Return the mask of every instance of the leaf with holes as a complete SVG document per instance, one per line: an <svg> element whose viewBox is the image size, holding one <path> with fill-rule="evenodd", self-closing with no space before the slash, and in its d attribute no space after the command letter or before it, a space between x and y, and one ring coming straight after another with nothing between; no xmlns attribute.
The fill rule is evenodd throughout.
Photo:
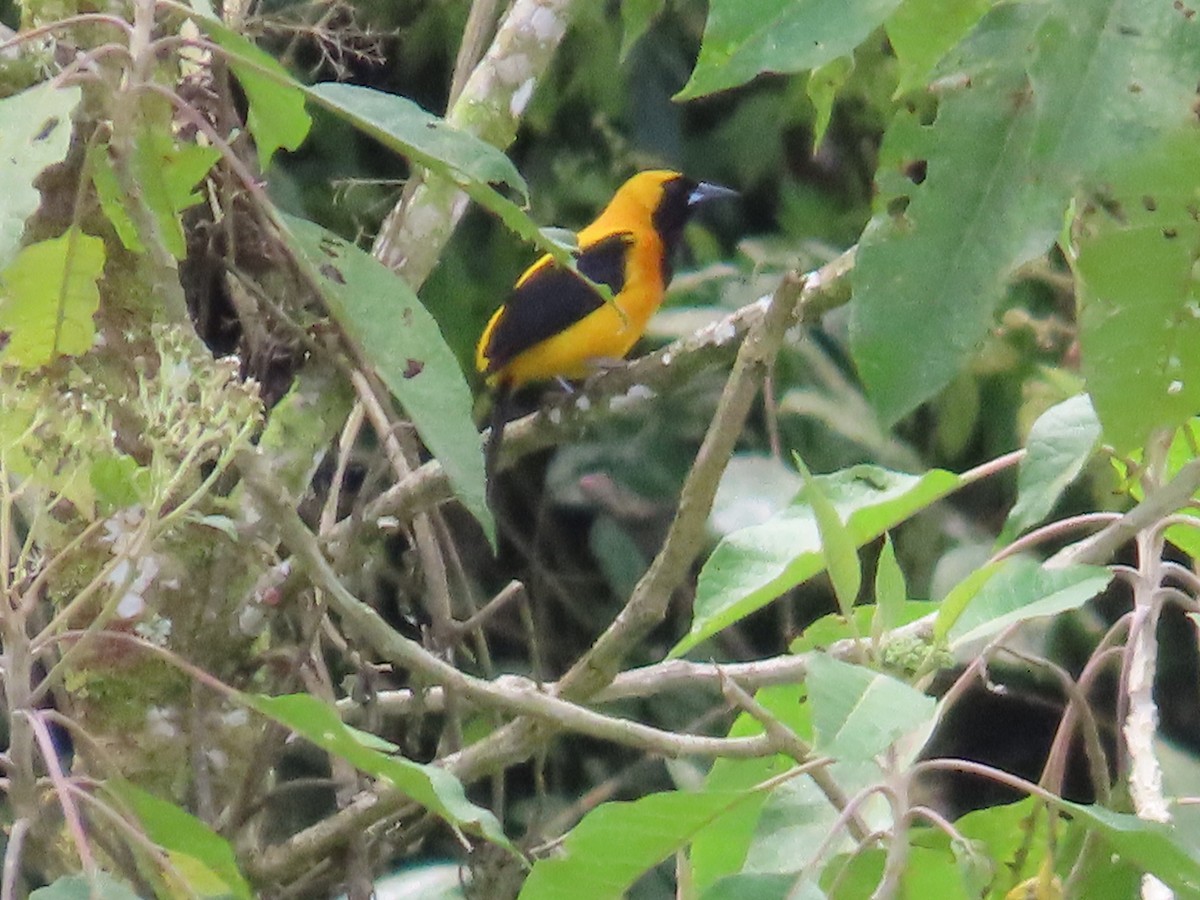
<svg viewBox="0 0 1200 900"><path fill-rule="evenodd" d="M310 221L284 216L293 243L335 319L400 402L422 438L446 472L457 496L483 527L490 540L494 542L494 523L486 501L482 441L471 416L472 396L455 356L447 345L435 320L404 281L368 254Z"/></svg>

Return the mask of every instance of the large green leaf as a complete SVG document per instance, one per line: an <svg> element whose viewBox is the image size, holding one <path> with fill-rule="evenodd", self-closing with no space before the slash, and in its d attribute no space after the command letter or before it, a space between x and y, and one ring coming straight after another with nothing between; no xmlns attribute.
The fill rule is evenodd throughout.
<svg viewBox="0 0 1200 900"><path fill-rule="evenodd" d="M738 531L723 539L705 564L699 579L691 629L670 653L676 657L729 625L745 617L824 569L825 563L815 514L801 496L791 506L765 523ZM959 477L939 469L920 476L897 473L871 466L858 466L829 475L815 477L858 547L940 499L959 485Z"/></svg>
<svg viewBox="0 0 1200 900"><path fill-rule="evenodd" d="M196 891L206 896L228 895L238 898L249 898L254 895L239 870L232 846L206 824L179 807L126 782L110 781L105 787L131 808L149 838L169 853L177 861L187 856L193 865L178 866L185 876L196 874L208 881L219 880L220 890Z"/></svg>
<svg viewBox="0 0 1200 900"><path fill-rule="evenodd" d="M886 23L887 36L899 63L899 81L897 95L923 87L941 58L954 47L994 4L994 0L905 0Z"/></svg>
<svg viewBox="0 0 1200 900"><path fill-rule="evenodd" d="M1194 350L1200 343L1200 296L1194 267L1200 254L1200 224L1194 215L1200 199L1200 138L1193 128L1167 136L1150 152L1112 172L1105 194L1085 207L1078 228L1076 270L1080 278L1079 315L1083 373L1107 440L1122 452L1141 446L1153 430L1183 424L1200 408L1200 356Z"/></svg>
<svg viewBox="0 0 1200 900"><path fill-rule="evenodd" d="M0 270L8 265L17 253L27 218L36 210L40 201L40 193L32 184L40 171L65 157L71 134L70 114L81 98L80 87L56 88L47 82L0 100L0 197L4 198L0 206Z"/></svg>
<svg viewBox="0 0 1200 900"><path fill-rule="evenodd" d="M1026 455L1021 461L1018 473L1018 496L1005 524L1001 540L1006 542L1046 517L1053 509L1061 495L1081 471L1094 452L1100 439L1100 426L1088 395L1079 395L1051 407L1034 422L1026 442Z"/></svg>
<svg viewBox="0 0 1200 900"><path fill-rule="evenodd" d="M243 695L241 699L258 712L288 727L320 748L345 760L360 770L402 791L413 800L453 825L479 834L499 846L512 849L498 821L491 812L468 801L461 783L445 769L413 762L400 755L398 748L383 740L351 728L343 723L334 709L311 695L297 694L275 697Z"/></svg>
<svg viewBox="0 0 1200 900"><path fill-rule="evenodd" d="M71 227L64 235L23 247L9 266L0 273L0 364L11 364L28 369L40 367L63 355L80 355L91 348L95 335L93 317L99 306L100 297L97 283L103 273L105 258L104 243L100 240Z"/></svg>
<svg viewBox="0 0 1200 900"><path fill-rule="evenodd" d="M764 805L773 801L774 791L770 795L760 791L694 835L690 857L696 890L702 890L722 877L742 870L748 854L755 845L755 838ZM704 789L713 792L747 791L795 766L795 761L786 755L748 759L716 759L705 780ZM810 706L804 701L806 694L803 685L781 685L761 688L754 699L782 724L805 740L811 740ZM745 737L763 734L763 724L748 713L741 713L729 730L729 737ZM815 822L816 828L827 828L837 811L825 800L823 815L801 821L792 820L788 838L794 837Z"/></svg>
<svg viewBox="0 0 1200 900"><path fill-rule="evenodd" d="M1057 235L1070 187L1029 183L1030 147L1037 129L1036 104L1011 102L1029 89L1020 51L1022 40L1028 40L1035 6L1003 7L984 21L989 29L965 45L959 64L970 78L969 85L946 93L933 126L917 127L914 114L903 110L890 128L881 165L881 186L892 190L881 199L886 211L879 213L861 239L853 281L851 332L853 354L873 402L884 418L893 421L947 385L986 334L1010 273L1021 263L1045 250ZM893 170L903 175L890 184L882 178Z"/></svg>
<svg viewBox="0 0 1200 900"><path fill-rule="evenodd" d="M1200 852L1194 845L1183 839L1177 830L1166 824L1143 820L1132 814L1119 813L1097 806L1060 801L1055 804L1079 817L1096 831L1116 854L1156 877L1175 891L1178 897L1200 897Z"/></svg>
<svg viewBox="0 0 1200 900"><path fill-rule="evenodd" d="M761 0L751 3L740 0L711 0L700 53L690 80L675 99L690 99L741 85L763 72L791 73L816 68L853 50L899 5L900 0Z"/></svg>
<svg viewBox="0 0 1200 900"><path fill-rule="evenodd" d="M586 815L565 838L562 855L539 860L534 866L519 895L520 900L557 900L568 897L584 900L619 900L640 876L681 848L703 827L753 797L755 792L717 792L701 791L651 794L636 801L605 803Z"/></svg>
<svg viewBox="0 0 1200 900"><path fill-rule="evenodd" d="M471 199L496 216L517 235L553 257L562 265L575 271L575 260L569 244L556 240L531 219L521 206L506 197L496 186L507 186L517 193L519 203L526 203L528 199L526 184L510 160L498 149L469 133L455 128L441 118L431 115L406 98L368 88L340 83L323 83L304 89L310 99L349 122L387 147L429 170L456 183Z"/></svg>
<svg viewBox="0 0 1200 900"><path fill-rule="evenodd" d="M1168 6L1147 0L1047 0L996 6L938 70L948 77L935 124L921 127L908 112L901 112L890 130L880 175L881 211L861 242L854 282L851 333L854 356L875 405L886 419L895 420L948 384L985 337L1012 273L1023 263L1044 253L1055 240L1073 191L1109 168L1136 161L1165 129L1191 120L1200 51L1193 24Z"/></svg>
<svg viewBox="0 0 1200 900"><path fill-rule="evenodd" d="M1104 567L1078 566L1056 569L1048 568L1030 558L1016 557L1006 561L991 575L957 617L939 614L936 631L948 639L952 648L962 647L972 642L991 637L1016 622L1051 616L1077 608L1102 591L1112 579L1112 573ZM943 611L949 611L951 606L944 604Z"/></svg>
<svg viewBox="0 0 1200 900"><path fill-rule="evenodd" d="M459 499L472 512L494 543L494 524L486 502L482 442L471 417L472 395L454 355L444 340L436 322L404 281L368 254L313 223L293 217L284 217L294 243L333 315L401 404L431 452L439 459Z"/></svg>
<svg viewBox="0 0 1200 900"><path fill-rule="evenodd" d="M308 96L324 107L353 123L356 127L420 165L460 182L465 189L470 181L488 185L507 185L524 197L525 183L509 158L495 147L469 133L454 128L443 119L429 113L407 98L370 88L336 82L324 82L306 89Z"/></svg>
<svg viewBox="0 0 1200 900"><path fill-rule="evenodd" d="M914 732L932 721L936 707L936 701L894 677L863 667L843 662L820 652L808 656L806 682L811 704L817 751L842 760L871 760L903 735Z"/></svg>

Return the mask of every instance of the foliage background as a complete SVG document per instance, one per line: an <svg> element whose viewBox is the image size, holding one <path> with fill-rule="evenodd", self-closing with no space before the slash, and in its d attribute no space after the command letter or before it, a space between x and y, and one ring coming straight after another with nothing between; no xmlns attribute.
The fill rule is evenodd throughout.
<svg viewBox="0 0 1200 900"><path fill-rule="evenodd" d="M461 41L487 3L268 4L189 16L229 56L193 96L176 46L140 68L103 55L74 122L75 147L15 175L18 181L67 156L45 176L22 241L63 284L35 301L60 311L80 293L83 342L22 350L21 267L6 257L4 322L6 697L10 728L5 891L66 897L82 883L107 895L364 895L378 872L457 883L461 866L478 896L619 896L1004 896L1017 885L1130 897L1146 871L1186 894L1200 873L1194 815L1179 804L1167 829L1140 765L1167 772L1167 797L1196 793L1196 579L1184 561L1195 525L1174 519L1195 492L1192 359L1197 241L1196 24L1186 4L1067 2L577 3L506 151L514 170L472 146L426 161L435 174L424 187L405 114L368 137L365 94L307 93L312 129L292 141L305 99L271 57L305 84L347 80L446 111ZM584 397L619 397L648 372L660 397L617 416L590 415L573 400L531 391L524 410L552 409L515 436L498 495L496 553L472 487L473 433L457 371L418 353L439 401L417 397L391 322L419 309L400 283L363 259L397 200L438 208L437 176L453 172L477 199L426 279L401 265L469 379L474 341L491 311L533 256L535 225L582 226L632 170L664 165L739 188L743 198L692 225L671 295L636 356L679 340L687 377L643 366L584 387ZM710 427L731 450L712 512L640 637L607 662L653 685L608 698L571 669L643 587ZM695 336L767 294L795 304L786 274L829 265L830 286L805 293L759 399L725 424L718 406L734 357ZM12 95L109 41L79 22L5 68ZM406 499L381 531L371 504L432 471L405 418L444 464L467 507ZM230 142L218 165L160 96L129 84L177 88ZM116 13L164 38L182 33L180 8L138 2ZM90 9L30 3L0 16L24 31ZM672 690L668 656L687 647L694 690ZM765 584L746 568L771 547L787 571ZM730 668L723 694L713 664L765 660L787 676ZM271 206L340 234L343 244L292 218L286 238ZM862 495L863 483L893 491L901 512ZM220 355L237 351L247 388L195 338ZM266 162L264 196L239 175ZM456 124L505 144L466 112ZM481 633L463 627L492 596ZM557 681L558 706L530 687ZM763 317L739 332L766 341ZM503 200L529 198L527 219Z"/></svg>

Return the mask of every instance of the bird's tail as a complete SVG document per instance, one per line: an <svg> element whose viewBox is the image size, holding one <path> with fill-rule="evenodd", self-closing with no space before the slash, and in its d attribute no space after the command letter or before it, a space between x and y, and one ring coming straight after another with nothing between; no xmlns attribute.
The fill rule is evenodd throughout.
<svg viewBox="0 0 1200 900"><path fill-rule="evenodd" d="M511 386L502 380L496 387L493 396L493 403L490 418L490 427L485 449L485 467L487 502L490 507L495 508L495 494L499 457L505 427L511 411Z"/></svg>

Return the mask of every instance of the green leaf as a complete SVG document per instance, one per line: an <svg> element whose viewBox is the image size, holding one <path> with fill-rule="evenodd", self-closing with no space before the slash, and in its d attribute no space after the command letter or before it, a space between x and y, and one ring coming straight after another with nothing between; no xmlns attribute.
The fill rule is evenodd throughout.
<svg viewBox="0 0 1200 900"><path fill-rule="evenodd" d="M1036 104L1012 102L1027 90L1027 78L1018 43L1030 29L1026 7L1002 7L987 20L992 28L968 43L959 65L970 75L969 87L946 93L933 127L914 126L915 115L902 109L886 136L881 178L883 208L862 236L853 281L854 295L851 307L851 345L859 370L876 410L891 423L947 385L986 336L1010 274L1024 261L1045 251L1057 235L1069 193L1067 184L1044 186L1029 182L1029 154L1037 129ZM896 169L895 182L887 184L888 169Z"/></svg>
<svg viewBox="0 0 1200 900"><path fill-rule="evenodd" d="M791 73L816 68L848 54L871 34L899 4L900 0L760 0L752 4L740 0L712 0L698 59L690 80L676 96L677 100L691 99L741 85L763 72Z"/></svg>
<svg viewBox="0 0 1200 900"><path fill-rule="evenodd" d="M435 321L406 283L370 255L311 222L284 215L293 242L335 319L404 407L426 445L442 465L459 499L481 524L490 541L494 542L494 524L486 502L482 442L471 417L472 395L455 357L445 342Z"/></svg>
<svg viewBox="0 0 1200 900"><path fill-rule="evenodd" d="M899 82L895 94L900 95L925 86L937 63L954 47L994 4L994 0L905 0L886 23L887 36L899 63Z"/></svg>
<svg viewBox="0 0 1200 900"><path fill-rule="evenodd" d="M849 619L861 586L861 568L856 544L840 518L837 510L812 475L798 454L793 453L794 461L806 485L801 497L807 501L812 510L817 526L826 569L829 573L842 615Z"/></svg>
<svg viewBox="0 0 1200 900"><path fill-rule="evenodd" d="M803 481L792 467L770 454L745 452L733 454L721 477L709 517L709 530L718 536L725 536L741 528L760 524L788 505L802 487Z"/></svg>
<svg viewBox="0 0 1200 900"><path fill-rule="evenodd" d="M266 171L276 150L282 148L293 152L301 145L309 133L312 121L305 107L305 96L300 86L280 63L245 37L228 28L218 20L204 16L196 16L196 22L226 53L232 71L245 92L248 104L247 128L254 137L260 171Z"/></svg>
<svg viewBox="0 0 1200 900"><path fill-rule="evenodd" d="M1080 566L1052 569L1028 558L1016 557L1003 562L977 593L945 633L953 649L994 635L1012 624L1030 619L1052 616L1081 606L1105 588L1112 578L1112 573L1105 567Z"/></svg>
<svg viewBox="0 0 1200 900"><path fill-rule="evenodd" d="M113 780L106 783L106 789L130 807L150 839L173 855L174 860L182 863L181 871L188 876L189 883L199 891L199 882L216 877L225 889L219 892L201 891L205 896L230 895L239 898L249 898L254 895L240 872L232 846L206 824L179 807L124 781Z"/></svg>
<svg viewBox="0 0 1200 900"><path fill-rule="evenodd" d="M526 199L526 185L510 159L495 147L469 133L456 129L444 120L427 112L407 98L368 88L339 82L318 83L307 89L307 95L317 103L351 122L359 129L420 165L457 182L466 190L470 181L486 185L506 184Z"/></svg>
<svg viewBox="0 0 1200 900"><path fill-rule="evenodd" d="M11 263L18 251L26 220L39 206L41 195L32 182L45 167L65 158L71 134L70 115L81 99L81 89L77 86L57 88L46 82L0 101L0 198L0 270Z"/></svg>
<svg viewBox="0 0 1200 900"><path fill-rule="evenodd" d="M877 644L884 634L900 624L908 601L907 589L903 572L897 561L894 546L889 535L885 535L885 539L876 565L875 588L875 607L871 622L871 633L873 641Z"/></svg>
<svg viewBox="0 0 1200 900"><path fill-rule="evenodd" d="M1191 22L1164 4L1104 0L996 5L939 69L949 77L934 125L924 128L902 111L885 141L889 164L880 168L881 212L861 240L854 280L851 332L853 354L873 402L883 417L892 422L932 396L954 377L987 334L1011 276L1021 264L1044 253L1056 238L1074 189L1138 160L1166 131L1191 121L1200 50Z"/></svg>
<svg viewBox="0 0 1200 900"><path fill-rule="evenodd" d="M941 643L945 642L950 630L962 615L965 609L986 583L1002 569L1005 562L989 562L973 570L966 577L947 592L940 605L933 629L935 640Z"/></svg>
<svg viewBox="0 0 1200 900"><path fill-rule="evenodd" d="M1191 462L1196 456L1195 448L1200 445L1200 418L1193 417L1173 434L1163 466L1162 478L1164 484L1174 478L1184 466ZM1173 511L1174 515L1183 516L1195 521L1190 524L1185 522L1169 526L1164 533L1166 539L1191 557L1200 557L1200 521L1192 504ZM1132 452L1127 460L1113 458L1111 462L1119 478L1135 501L1144 500L1145 492L1138 478L1138 469L1144 462L1144 452Z"/></svg>
<svg viewBox="0 0 1200 900"><path fill-rule="evenodd" d="M699 891L722 877L742 870L749 853L757 844L756 836L763 808L774 796L760 791L700 831L693 837L690 856L695 884ZM756 786L793 768L796 762L785 754L752 759L716 759L704 783L705 790L711 792L749 791ZM781 685L762 688L755 695L755 700L781 723L805 740L811 740L810 707L804 701L806 694L803 685ZM763 724L747 713L740 713L727 734L731 737L745 737L763 734ZM816 819L818 827L825 827L837 811L825 801L826 815ZM810 820L794 820L792 835L804 828Z"/></svg>
<svg viewBox="0 0 1200 900"><path fill-rule="evenodd" d="M97 282L103 273L105 258L104 246L101 240L71 228L61 236L23 247L9 266L0 273L0 335L7 335L7 343L0 339L0 363L31 369L45 365L62 355L81 355L91 348L95 334L93 316L98 309L100 297Z"/></svg>
<svg viewBox="0 0 1200 900"><path fill-rule="evenodd" d="M742 871L781 873L801 871L814 862L816 852L830 832L839 815L838 811L809 777L788 779L771 790L759 813L753 836ZM830 775L842 788L846 787L841 778L842 772L831 768Z"/></svg>
<svg viewBox="0 0 1200 900"><path fill-rule="evenodd" d="M29 894L30 900L139 900L139 896L124 883L101 871L97 871L93 880L83 875L75 875L60 877L48 886L36 889Z"/></svg>
<svg viewBox="0 0 1200 900"><path fill-rule="evenodd" d="M139 132L132 166L134 179L141 189L140 199L155 218L166 247L177 260L187 255L185 239L179 213L203 199L194 189L220 157L220 150L192 143L178 144L169 134L146 127ZM114 172L107 144L96 144L91 149L89 159L90 173L103 209L125 247L135 253L144 253L144 246L125 205L135 201L125 195Z"/></svg>
<svg viewBox="0 0 1200 900"><path fill-rule="evenodd" d="M572 271L577 271L575 258L570 251L575 242L561 242L545 232L522 208L499 192L493 185L505 185L517 192L520 203L528 203L527 186L512 162L498 149L469 133L455 128L442 119L428 113L406 98L373 89L341 83L321 83L304 90L310 99L342 118L391 149L423 167L452 181L474 201L497 217L518 236L551 256L556 262ZM594 285L604 297L612 294L607 285Z"/></svg>
<svg viewBox="0 0 1200 900"><path fill-rule="evenodd" d="M665 0L621 0L622 33L620 59L624 61L634 45L646 33L656 17L661 13Z"/></svg>
<svg viewBox="0 0 1200 900"><path fill-rule="evenodd" d="M815 653L808 656L806 681L812 710L816 750L842 760L871 760L901 737L920 729L933 719L937 701L899 680L863 667L839 661L825 654Z"/></svg>
<svg viewBox="0 0 1200 900"><path fill-rule="evenodd" d="M1177 830L1164 823L1145 821L1132 814L1119 813L1097 806L1058 801L1054 804L1083 819L1118 855L1159 879L1181 896L1200 896L1200 853L1195 846L1184 840Z"/></svg>
<svg viewBox="0 0 1200 900"><path fill-rule="evenodd" d="M738 621L824 569L820 535L812 508L800 498L770 521L732 533L720 543L703 567L698 584L691 630L671 651L671 657L680 655L727 626ZM855 545L861 546L945 496L960 484L958 475L937 469L920 476L902 474L871 466L858 466L816 479L844 523Z"/></svg>
<svg viewBox="0 0 1200 900"><path fill-rule="evenodd" d="M605 803L590 812L567 835L562 847L565 855L541 859L535 863L519 895L520 900L557 900L568 897L585 900L622 897L640 876L684 846L698 830L753 797L752 792L671 792L652 794L635 801Z"/></svg>
<svg viewBox="0 0 1200 900"><path fill-rule="evenodd" d="M724 878L716 882L701 895L701 900L822 900L825 896L816 886L810 883L799 885L799 892L794 891L798 877L794 874L771 874L743 873Z"/></svg>
<svg viewBox="0 0 1200 900"><path fill-rule="evenodd" d="M847 56L834 59L810 72L806 88L808 96L815 109L815 116L813 126L813 149L819 148L830 123L835 99L838 92L853 71L854 63L852 57Z"/></svg>
<svg viewBox="0 0 1200 900"><path fill-rule="evenodd" d="M322 749L347 761L360 770L403 792L412 799L454 826L477 833L498 846L513 849L495 816L488 810L470 803L466 798L462 784L449 772L436 766L418 764L398 755L398 748L390 755L363 744L356 731L343 723L334 709L310 695L298 694L281 696L242 695L242 701L260 713L288 727Z"/></svg>
<svg viewBox="0 0 1200 900"><path fill-rule="evenodd" d="M1119 169L1114 169L1103 197L1085 206L1078 226L1076 271L1079 276L1079 315L1082 370L1106 439L1121 453L1141 446L1153 430L1183 424L1200 408L1200 359L1193 350L1200 338L1200 294L1195 267L1200 250L1200 225L1193 215L1200 196L1200 141L1191 129L1165 137L1157 147Z"/></svg>
<svg viewBox="0 0 1200 900"><path fill-rule="evenodd" d="M1062 494L1078 475L1094 452L1100 439L1101 429L1089 397L1085 395L1078 395L1052 407L1040 416L1031 427L1026 444L1026 454L1019 467L1017 500L1007 519L1000 540L1005 543L1049 515Z"/></svg>
<svg viewBox="0 0 1200 900"><path fill-rule="evenodd" d="M132 506L148 498L151 490L149 469L140 466L134 458L122 453L112 453L94 457L90 466L89 479L102 515L108 515L117 509Z"/></svg>

